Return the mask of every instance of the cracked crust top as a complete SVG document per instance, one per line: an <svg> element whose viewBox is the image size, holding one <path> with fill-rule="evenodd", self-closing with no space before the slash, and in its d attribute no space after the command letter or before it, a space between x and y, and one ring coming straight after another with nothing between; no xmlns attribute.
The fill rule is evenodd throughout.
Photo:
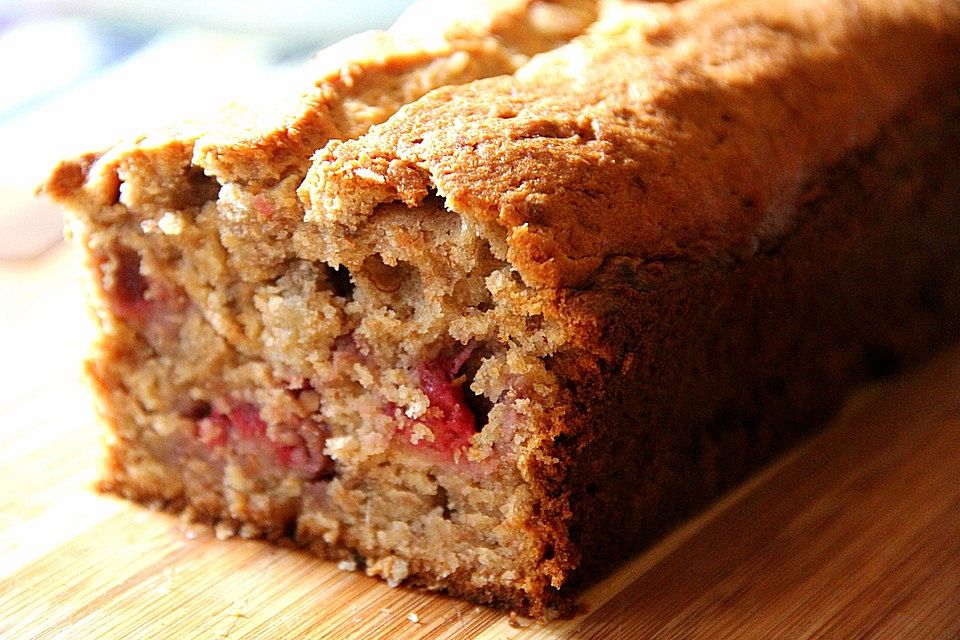
<svg viewBox="0 0 960 640"><path fill-rule="evenodd" d="M960 5L947 0L687 0L673 3L620 0L475 0L463 3L421 2L389 31L360 35L323 52L309 69L308 91L264 113L231 109L216 124L193 123L60 164L42 189L54 199L105 208L119 201L132 211L166 206L177 192L208 199L216 195L195 188L202 173L258 191L291 176L307 178L300 190L306 220L340 236L352 234L379 204L397 200L416 206L433 190L445 198L448 208L480 222L528 284L541 287L583 286L614 262L637 266L676 260L734 260L773 244L793 226L795 206L815 173L871 139L911 98L935 84L956 81L960 58Z"/></svg>
<svg viewBox="0 0 960 640"><path fill-rule="evenodd" d="M80 199L93 206L108 206L117 202L119 183L150 181L153 193L178 189L178 179L193 167L223 183L243 183L259 189L293 174L305 174L312 154L330 139L349 139L359 135L433 88L515 71L535 53L556 47L584 30L596 18L597 0L467 0L456 3L424 0L411 7L388 31L362 33L321 51L286 92L271 89L256 108L237 104L224 108L215 120L188 122L119 144L103 153L93 153L59 163L40 191L59 201Z"/></svg>
<svg viewBox="0 0 960 640"><path fill-rule="evenodd" d="M342 233L357 228L379 204L396 200L415 206L434 190L446 199L446 207L485 224L493 237L506 239L508 258L531 286L583 286L612 256L624 256L641 264L649 261L738 259L777 241L793 224L793 213L804 186L819 171L870 140L915 95L955 77L960 61L960 4L939 0L687 0L670 5L641 2L606 2L588 33L557 49L535 57L516 73L437 89L356 140L332 142L319 152L301 192L311 221Z"/></svg>

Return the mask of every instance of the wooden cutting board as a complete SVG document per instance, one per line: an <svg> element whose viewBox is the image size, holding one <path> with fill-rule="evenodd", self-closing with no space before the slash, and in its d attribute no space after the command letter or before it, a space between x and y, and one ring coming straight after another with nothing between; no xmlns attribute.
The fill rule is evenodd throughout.
<svg viewBox="0 0 960 640"><path fill-rule="evenodd" d="M572 620L540 624L440 596L422 594L349 573L299 552L241 539L218 541L208 528L184 528L175 517L93 493L100 439L88 394L79 380L79 363L91 335L69 252L59 249L32 264L0 265L0 353L4 355L0 419L0 638L515 638L553 638L960 637L960 348L937 359L921 370L862 392L827 430L780 459L706 512L682 526L583 596L588 612Z"/></svg>

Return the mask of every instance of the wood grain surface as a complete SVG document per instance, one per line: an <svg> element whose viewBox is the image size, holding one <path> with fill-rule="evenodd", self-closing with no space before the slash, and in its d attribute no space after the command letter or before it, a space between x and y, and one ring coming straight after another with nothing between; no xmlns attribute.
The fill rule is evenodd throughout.
<svg viewBox="0 0 960 640"><path fill-rule="evenodd" d="M218 541L208 528L185 528L176 518L93 492L100 438L89 395L79 379L79 364L91 334L69 251L59 249L33 263L0 265L0 351L3 355L0 452L0 638L512 638L517 640L559 638L960 638L960 350L949 351L920 370L861 392L834 423L583 595L588 612L572 620L540 624L439 596L419 593L346 572L297 551L241 539Z"/></svg>

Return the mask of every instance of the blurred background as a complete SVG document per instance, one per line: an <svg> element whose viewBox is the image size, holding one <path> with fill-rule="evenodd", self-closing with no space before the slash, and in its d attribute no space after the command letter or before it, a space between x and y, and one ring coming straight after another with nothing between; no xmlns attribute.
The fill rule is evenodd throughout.
<svg viewBox="0 0 960 640"><path fill-rule="evenodd" d="M40 256L60 241L61 216L51 204L34 198L35 187L59 158L108 145L120 138L187 117L200 115L261 86L272 84L266 80L290 72L321 48L355 32L389 26L413 0L0 0L0 263L22 263Z"/></svg>

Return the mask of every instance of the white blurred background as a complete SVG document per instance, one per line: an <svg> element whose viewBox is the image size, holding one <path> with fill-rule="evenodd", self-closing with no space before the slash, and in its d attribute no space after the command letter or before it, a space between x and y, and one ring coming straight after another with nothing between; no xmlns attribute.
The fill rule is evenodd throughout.
<svg viewBox="0 0 960 640"><path fill-rule="evenodd" d="M58 158L107 145L120 138L186 117L200 115L271 81L266 80L288 72L321 48L357 31L388 27L412 0L30 0L0 0L0 262L22 262L34 259L59 241L62 227L58 210L33 196L34 189Z"/></svg>

